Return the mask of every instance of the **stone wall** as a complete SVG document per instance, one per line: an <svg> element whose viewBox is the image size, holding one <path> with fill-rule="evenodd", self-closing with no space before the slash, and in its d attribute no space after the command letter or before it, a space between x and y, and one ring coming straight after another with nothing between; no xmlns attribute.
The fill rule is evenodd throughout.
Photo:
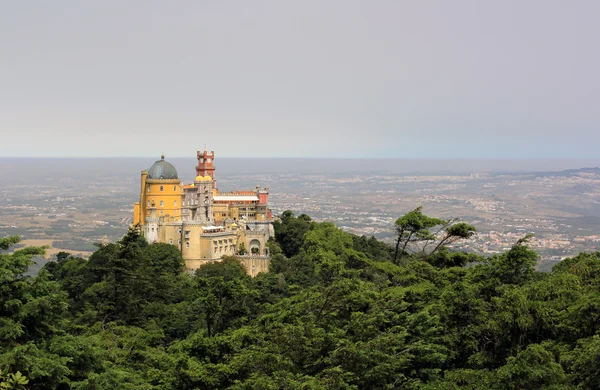
<svg viewBox="0 0 600 390"><path fill-rule="evenodd" d="M250 276L254 277L258 275L258 273L264 272L268 272L270 259L266 256L236 256L241 263L246 269L246 271Z"/></svg>

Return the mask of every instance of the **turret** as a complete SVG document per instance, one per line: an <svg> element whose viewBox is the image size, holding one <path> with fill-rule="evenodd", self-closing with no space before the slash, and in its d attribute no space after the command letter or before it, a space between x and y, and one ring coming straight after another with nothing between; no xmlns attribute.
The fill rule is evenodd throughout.
<svg viewBox="0 0 600 390"><path fill-rule="evenodd" d="M193 188L187 191L185 200L191 211L191 219L195 221L206 222L213 222L213 182L210 176L202 176L198 175L193 184Z"/></svg>
<svg viewBox="0 0 600 390"><path fill-rule="evenodd" d="M153 243L158 241L159 235L158 228L159 230L159 220L158 216L156 212L156 208L152 207L149 208L150 214L146 219L143 229L144 234L143 235L149 243Z"/></svg>
<svg viewBox="0 0 600 390"><path fill-rule="evenodd" d="M260 185L256 185L256 194L259 198L259 204L263 205L267 205L268 201L269 188L267 186L263 189L260 188Z"/></svg>
<svg viewBox="0 0 600 390"><path fill-rule="evenodd" d="M210 153L205 149L202 153L199 149L197 152L197 156L198 164L196 167L197 176L210 176L213 180L213 188L216 188L215 169L216 168L213 164L215 155L212 149Z"/></svg>

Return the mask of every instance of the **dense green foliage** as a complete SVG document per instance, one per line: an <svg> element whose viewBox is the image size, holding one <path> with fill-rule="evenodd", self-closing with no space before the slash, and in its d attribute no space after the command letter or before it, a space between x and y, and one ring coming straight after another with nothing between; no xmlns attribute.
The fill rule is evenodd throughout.
<svg viewBox="0 0 600 390"><path fill-rule="evenodd" d="M448 250L444 244L473 234L470 226L426 217L418 211L396 223L401 231L399 250L375 239L347 234L329 223L316 223L304 215L297 217L287 211L275 226L277 239L269 243L272 259L270 272L251 279L233 257L202 267L193 275L184 274L180 251L168 244L148 244L132 230L118 243L99 246L88 262L62 253L34 278L24 276L32 256L42 253L44 248L27 248L0 255L0 389L475 389L600 389L600 253L585 254L560 262L551 273L537 273L534 268L538 257L522 239L505 253L487 258ZM426 230L440 225L447 230L433 246L436 250L407 253L402 240L433 239ZM5 251L19 239L0 239L0 248Z"/></svg>

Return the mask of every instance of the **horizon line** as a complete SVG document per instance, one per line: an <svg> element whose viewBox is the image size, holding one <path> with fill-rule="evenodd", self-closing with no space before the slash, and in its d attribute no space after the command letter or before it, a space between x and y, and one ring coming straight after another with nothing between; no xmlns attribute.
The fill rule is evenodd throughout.
<svg viewBox="0 0 600 390"><path fill-rule="evenodd" d="M498 160L507 161L521 160L526 161L538 161L543 160L562 161L571 160L569 161L584 160L596 160L600 161L600 157L356 157L334 156L266 156L262 157L252 156L238 156L224 155L217 158L236 159L298 159L320 159L343 160L467 160L490 161ZM53 156L37 156L33 155L17 156L12 156L0 156L0 160L11 159L147 159L160 159L160 154L158 157L145 155L135 156ZM195 156L185 156L178 155L174 156L165 156L165 159L174 158L186 158L195 159Z"/></svg>

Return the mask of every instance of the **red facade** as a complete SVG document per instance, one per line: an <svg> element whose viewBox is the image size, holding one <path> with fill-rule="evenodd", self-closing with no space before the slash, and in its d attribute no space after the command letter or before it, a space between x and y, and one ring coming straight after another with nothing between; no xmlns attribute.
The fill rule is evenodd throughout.
<svg viewBox="0 0 600 390"><path fill-rule="evenodd" d="M197 156L198 164L196 167L197 176L210 176L213 180L213 187L216 187L216 180L214 175L215 171L214 160L214 151L209 152L205 149L203 152L197 151Z"/></svg>

